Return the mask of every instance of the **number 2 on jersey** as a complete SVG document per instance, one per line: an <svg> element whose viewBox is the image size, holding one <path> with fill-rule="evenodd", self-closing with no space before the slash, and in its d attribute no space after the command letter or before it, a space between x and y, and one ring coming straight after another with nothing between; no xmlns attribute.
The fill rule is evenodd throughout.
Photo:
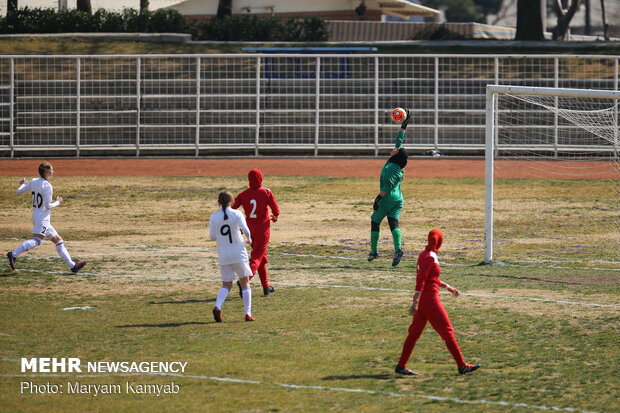
<svg viewBox="0 0 620 413"><path fill-rule="evenodd" d="M249 216L251 218L257 218L257 215L255 214L257 206L257 201L254 199L253 199L249 201L253 206L253 208Z"/></svg>

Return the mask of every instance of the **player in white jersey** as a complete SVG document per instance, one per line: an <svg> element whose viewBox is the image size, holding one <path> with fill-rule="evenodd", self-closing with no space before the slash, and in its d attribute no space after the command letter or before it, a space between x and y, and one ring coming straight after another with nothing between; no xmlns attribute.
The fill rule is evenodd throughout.
<svg viewBox="0 0 620 413"><path fill-rule="evenodd" d="M50 220L51 210L57 207L63 203L62 197L57 197L56 201L52 203L53 193L53 188L49 181L55 171L49 162L45 162L39 165L39 173L41 177L33 179L30 181L24 178L20 180L20 186L17 190L17 195L21 195L26 192L31 192L33 211L32 218L33 228L31 231L34 236L33 238L23 242L20 246L13 251L6 254L12 269L15 270L15 260L22 253L39 246L44 239L48 239L53 242L56 246L57 251L60 256L69 267L72 272L76 273L86 265L86 261L80 261L76 263L72 260L65 246L63 240L52 226Z"/></svg>
<svg viewBox="0 0 620 413"><path fill-rule="evenodd" d="M218 255L222 282L222 286L217 296L216 303L213 309L213 315L216 322L221 322L221 308L232 287L233 282L238 275L242 290L246 321L254 321L251 311L251 290L248 277L252 275L247 252L244 242L244 234L247 243L251 245L251 235L244 216L240 211L230 208L233 198L229 191L221 191L217 199L221 209L211 215L209 225L210 239L217 241Z"/></svg>

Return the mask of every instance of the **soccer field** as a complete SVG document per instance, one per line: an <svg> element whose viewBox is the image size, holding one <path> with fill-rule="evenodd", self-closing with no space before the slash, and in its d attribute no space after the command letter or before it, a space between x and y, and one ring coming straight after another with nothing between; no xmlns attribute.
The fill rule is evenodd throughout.
<svg viewBox="0 0 620 413"><path fill-rule="evenodd" d="M367 263L372 202L378 190L378 175L372 178L266 175L263 183L273 191L282 210L279 221L273 224L268 266L270 281L277 291L264 298L257 278L252 281L254 323L244 323L243 303L234 287L222 309L223 323L214 323L211 311L221 284L215 246L208 238L208 216L217 209L217 193L224 188L236 194L247 187L246 176L216 177L137 176L127 177L53 177L54 193L66 201L52 213L52 221L74 259L88 259L88 265L76 275L69 272L50 242L20 256L14 273L5 261L0 268L0 411L220 411L498 411L619 412L620 304L620 273L617 258L599 255L594 262L583 262L584 251L574 251L575 260L518 262L483 266L484 182L481 178L407 178L402 185L406 203L400 218L406 255L398 268L391 267L392 242L386 221L381 225L380 259ZM441 295L466 361L483 365L477 372L461 377L443 341L429 325L419 340L408 366L420 374L411 378L393 373L411 320L407 313L415 283L415 261L431 227L441 227L446 237L440 253L443 280L461 290L462 296ZM0 250L4 254L26 239L30 230L30 198L14 196L19 177L0 176L2 207ZM183 371L115 372L87 371L88 362L143 362L182 363ZM22 373L21 359L34 358L80 358L82 372ZM508 189L510 203L526 203L523 180L504 179L499 186ZM503 223L505 232L520 238L527 209L509 211L514 218ZM544 250L564 254L560 224ZM605 239L609 226L589 230L592 239ZM572 189L592 193L599 187L585 183ZM532 180L529 185L545 192L545 185ZM575 214L557 214L562 220L575 220ZM562 200L572 212L575 208L568 198Z"/></svg>

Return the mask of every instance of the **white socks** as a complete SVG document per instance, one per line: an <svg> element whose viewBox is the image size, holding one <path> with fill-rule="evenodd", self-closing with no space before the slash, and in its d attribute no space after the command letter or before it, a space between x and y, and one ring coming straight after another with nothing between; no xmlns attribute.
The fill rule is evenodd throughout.
<svg viewBox="0 0 620 413"><path fill-rule="evenodd" d="M247 315L251 315L251 305L252 297L251 288L248 286L244 288L243 287L242 291L244 306L246 314Z"/></svg>
<svg viewBox="0 0 620 413"><path fill-rule="evenodd" d="M41 244L41 240L40 239L35 237L35 238L30 239L25 241L18 247L14 250L12 254L16 258L22 253L30 250L40 245Z"/></svg>
<svg viewBox="0 0 620 413"><path fill-rule="evenodd" d="M67 250L64 245L64 241L61 241L56 244L56 248L58 253L63 260L69 267L71 270L75 265L76 264L72 260Z"/></svg>
<svg viewBox="0 0 620 413"><path fill-rule="evenodd" d="M41 239L35 237L31 239L24 241L18 248L14 250L12 254L16 258L22 253L30 250L38 246L42 243ZM71 258L69 253L64 245L64 241L60 241L60 242L56 244L56 248L59 255L63 260L71 269L75 266L75 262Z"/></svg>
<svg viewBox="0 0 620 413"><path fill-rule="evenodd" d="M246 315L251 315L251 303L252 297L251 299L252 294L250 286L248 286L244 288L243 287L242 291L244 306L245 311ZM215 306L221 311L222 306L226 299L230 291L230 288L222 286L218 293Z"/></svg>
<svg viewBox="0 0 620 413"><path fill-rule="evenodd" d="M218 293L215 306L219 309L221 310L223 304L230 291L230 288L223 286L222 286Z"/></svg>

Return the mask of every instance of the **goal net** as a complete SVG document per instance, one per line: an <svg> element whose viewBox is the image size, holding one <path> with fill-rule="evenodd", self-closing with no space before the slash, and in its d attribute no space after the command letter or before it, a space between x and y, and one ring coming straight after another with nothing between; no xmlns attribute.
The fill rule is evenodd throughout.
<svg viewBox="0 0 620 413"><path fill-rule="evenodd" d="M619 137L618 119L620 92L570 89L502 86L487 85L485 200L485 262L558 263L556 264L620 269L620 194Z"/></svg>

